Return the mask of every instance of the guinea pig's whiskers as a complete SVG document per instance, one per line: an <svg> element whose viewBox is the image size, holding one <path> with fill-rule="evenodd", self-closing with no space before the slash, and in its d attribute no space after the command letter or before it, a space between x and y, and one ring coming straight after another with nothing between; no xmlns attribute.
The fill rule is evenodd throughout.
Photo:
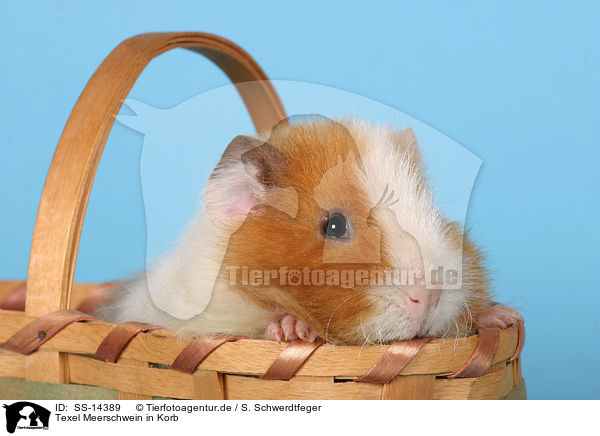
<svg viewBox="0 0 600 436"><path fill-rule="evenodd" d="M379 344L382 351L383 353L384 349L384 342L385 342L383 337L382 330L383 329L379 329L377 332L377 335L379 339Z"/></svg>
<svg viewBox="0 0 600 436"><path fill-rule="evenodd" d="M344 304L354 298L355 298L360 295L358 292L357 294L350 297L343 301L335 308L330 317L327 324L325 338L325 342L328 342L328 332L330 325L332 319L337 310Z"/></svg>
<svg viewBox="0 0 600 436"><path fill-rule="evenodd" d="M468 325L468 328L465 333L465 337L471 331L473 324L473 317L468 304L467 302L464 302L463 305L465 309L464 313L466 318L465 321L465 325L469 324Z"/></svg>
<svg viewBox="0 0 600 436"><path fill-rule="evenodd" d="M367 335L364 329L364 327L361 320L361 322L360 324L362 332L365 339L359 351L358 355L360 356L364 348L367 344L372 345L374 345L372 341L369 340L370 334Z"/></svg>
<svg viewBox="0 0 600 436"><path fill-rule="evenodd" d="M456 330L456 332L457 332L454 340L453 349L453 354L456 355L456 349L458 344L458 340L460 335L459 332L459 327L458 322L456 319L454 322Z"/></svg>

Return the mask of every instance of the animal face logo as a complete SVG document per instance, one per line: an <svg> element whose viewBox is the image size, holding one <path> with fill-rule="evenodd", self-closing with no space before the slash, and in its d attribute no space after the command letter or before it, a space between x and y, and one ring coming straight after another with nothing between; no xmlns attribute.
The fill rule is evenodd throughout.
<svg viewBox="0 0 600 436"><path fill-rule="evenodd" d="M209 189L204 189L217 162L222 161L224 148L237 135L254 131L250 119L240 100L236 87L232 85L205 92L169 109L159 109L129 98L125 103L131 113L122 112L117 118L120 123L145 135L140 161L140 175L146 221L146 266L148 270L181 239L183 228L191 229L189 223L199 216L207 217L201 233L212 234L215 228L227 227L229 233L236 232L245 221L247 212L256 205L252 196L265 190L268 194L261 204L282 212L289 218L291 225L306 216L308 201L322 212L325 237L322 252L322 265L372 265L384 262L381 249L385 236L393 235L393 241L388 237L385 243L403 248L395 251L395 264L408 265L410 270L440 273L431 266L450 265L452 270L461 261L449 262L435 257L436 251L419 246L420 235L405 225L406 217L412 210L398 207L412 198L387 179L394 175L386 171L375 175L378 187L359 208L332 202L331 188L352 193L353 187L345 182L366 176L373 183L372 171L367 176L359 169L363 166L370 168L369 156L357 151L343 155L319 176L311 191L298 191L288 185L276 186L268 179L278 176L269 171L257 174L265 155L261 153L250 156L250 172L243 172L248 160L243 158L244 144L231 149L242 169L234 177L222 179L215 192L229 194L214 199ZM446 217L463 227L471 191L482 160L451 139L423 123L397 110L364 97L334 88L299 82L271 81L285 102L288 113L298 114L319 112L343 117L348 115L405 128L419 138L419 147L428 170L426 176L434 190L435 200ZM194 276L196 291L174 297L172 290L164 288L161 274L148 274L145 279L154 305L175 318L189 319L202 313L209 304L226 253L225 249L208 259L203 258L203 274ZM345 238L344 228L361 238ZM442 289L434 284L432 279L427 284L429 288ZM257 175L267 178L257 185ZM361 199L346 194L347 201ZM270 138L262 136L261 141L268 144ZM256 145L268 154L270 149ZM460 287L461 275L455 285ZM237 195L237 201L227 201ZM238 84L237 88L252 85Z"/></svg>
<svg viewBox="0 0 600 436"><path fill-rule="evenodd" d="M48 429L51 412L45 408L34 403L25 401L21 401L8 405L4 404L6 419L6 429L8 433L14 433L16 429Z"/></svg>

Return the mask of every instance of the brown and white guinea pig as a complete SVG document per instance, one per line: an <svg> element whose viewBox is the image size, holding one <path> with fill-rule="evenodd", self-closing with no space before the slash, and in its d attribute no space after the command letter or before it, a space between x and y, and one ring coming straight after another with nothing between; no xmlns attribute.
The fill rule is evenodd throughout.
<svg viewBox="0 0 600 436"><path fill-rule="evenodd" d="M468 335L481 326L506 326L522 318L514 310L491 302L482 255L456 223L448 222L436 207L425 177L416 138L411 129L399 130L350 119L334 121L321 117L306 117L296 121L283 120L267 136L238 136L231 141L208 181L205 196L205 210L197 213L178 246L142 277L124 286L109 303L97 310L98 317L113 322L140 321L155 324L183 333L201 335L229 334L278 340L306 339L313 342L318 336L333 344L385 343L417 337L443 337ZM455 272L451 285L431 286L430 272L441 268Z"/></svg>

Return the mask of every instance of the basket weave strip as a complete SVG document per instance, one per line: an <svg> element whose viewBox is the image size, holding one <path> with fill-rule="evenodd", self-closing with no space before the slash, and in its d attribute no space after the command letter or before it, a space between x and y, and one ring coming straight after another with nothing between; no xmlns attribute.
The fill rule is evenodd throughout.
<svg viewBox="0 0 600 436"><path fill-rule="evenodd" d="M99 346L94 355L98 358L110 362L116 362L123 350L132 339L140 333L152 330L159 329L160 327L137 322L126 322L117 326L109 332Z"/></svg>
<svg viewBox="0 0 600 436"><path fill-rule="evenodd" d="M381 383L388 383L395 378L421 349L427 343L436 338L419 338L409 341L401 341L392 343L388 349L383 353L381 357L369 371L364 375L356 380L360 382Z"/></svg>
<svg viewBox="0 0 600 436"><path fill-rule="evenodd" d="M280 354L264 374L260 378L264 380L281 380L290 381L315 350L325 343L324 341L306 342L300 339L296 339L289 344Z"/></svg>
<svg viewBox="0 0 600 436"><path fill-rule="evenodd" d="M13 286L9 287L10 291L6 293L2 294L2 298L0 298L0 309L3 310L25 311L26 287L26 282L22 281L17 283Z"/></svg>
<svg viewBox="0 0 600 436"><path fill-rule="evenodd" d="M0 348L4 348L24 355L29 355L71 323L81 321L92 321L97 319L89 315L73 310L64 310L55 312L39 317L20 330L7 340L4 344L0 344Z"/></svg>
<svg viewBox="0 0 600 436"><path fill-rule="evenodd" d="M514 353L507 361L507 362L511 362L518 358L522 351L524 346L525 340L525 331L524 327L523 322L518 322L517 326L518 328L518 342Z"/></svg>
<svg viewBox="0 0 600 436"><path fill-rule="evenodd" d="M227 342L235 341L244 337L238 336L221 336L212 338L206 337L196 338L177 355L171 366L173 369L190 374L192 374L200 363L214 351L222 345Z"/></svg>
<svg viewBox="0 0 600 436"><path fill-rule="evenodd" d="M473 353L463 367L453 374L449 375L448 378L465 377L478 377L484 374L490 367L499 345L500 332L499 328L481 328L478 332L478 343Z"/></svg>

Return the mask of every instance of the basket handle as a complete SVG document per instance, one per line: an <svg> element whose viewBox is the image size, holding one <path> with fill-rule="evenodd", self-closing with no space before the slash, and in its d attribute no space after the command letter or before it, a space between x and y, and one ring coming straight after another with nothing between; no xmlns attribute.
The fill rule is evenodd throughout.
<svg viewBox="0 0 600 436"><path fill-rule="evenodd" d="M184 32L180 33L150 33L138 35L126 40L114 49L98 68L87 84L76 103L63 131L49 169L39 205L32 243L27 281L26 314L36 316L68 308L81 232L88 201L96 170L103 150L116 116L124 100L141 72L153 58L173 48L182 47L190 49L203 55L219 66L236 86L242 82L261 81L237 87L258 132L265 131L285 117L285 112L277 94L266 75L252 57L239 47L226 39L206 33Z"/></svg>

